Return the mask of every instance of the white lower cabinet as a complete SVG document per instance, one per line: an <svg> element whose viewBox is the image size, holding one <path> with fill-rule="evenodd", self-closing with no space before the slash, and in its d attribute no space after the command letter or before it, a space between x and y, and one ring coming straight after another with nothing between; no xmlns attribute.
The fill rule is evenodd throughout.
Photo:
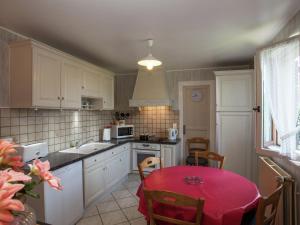
<svg viewBox="0 0 300 225"><path fill-rule="evenodd" d="M63 191L57 191L51 188L47 183L43 183L37 186L36 190L40 195L40 199L36 199L28 198L28 204L33 207L36 213L38 220L52 225L73 225L80 219L83 214L84 209L83 206L83 194L82 161L80 161L54 171L53 172L54 175L60 178L63 186Z"/></svg>
<svg viewBox="0 0 300 225"><path fill-rule="evenodd" d="M180 151L179 144L175 145L168 145L162 144L161 147L161 157L163 164L164 167L168 167L175 166L180 164L180 158L181 156Z"/></svg>
<svg viewBox="0 0 300 225"><path fill-rule="evenodd" d="M129 144L124 144L126 145L119 146L110 150L88 158L84 160L84 186L85 208L102 194L109 189L123 178L129 174L130 170L130 151Z"/></svg>

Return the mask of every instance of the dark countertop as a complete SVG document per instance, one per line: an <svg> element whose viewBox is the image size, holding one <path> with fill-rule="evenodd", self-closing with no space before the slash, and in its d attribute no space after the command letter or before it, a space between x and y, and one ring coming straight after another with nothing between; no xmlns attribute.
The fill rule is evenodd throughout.
<svg viewBox="0 0 300 225"><path fill-rule="evenodd" d="M44 157L39 160L44 161L48 160L50 162L51 170L53 171L76 162L92 156L106 151L124 144L129 143L149 143L160 144L175 145L179 143L180 143L180 139L177 139L173 141L169 140L166 138L153 138L147 141L142 141L136 138L128 138L124 139L112 139L110 142L116 145L114 145L104 149L88 154L66 153L60 152L56 152L48 154L48 156Z"/></svg>

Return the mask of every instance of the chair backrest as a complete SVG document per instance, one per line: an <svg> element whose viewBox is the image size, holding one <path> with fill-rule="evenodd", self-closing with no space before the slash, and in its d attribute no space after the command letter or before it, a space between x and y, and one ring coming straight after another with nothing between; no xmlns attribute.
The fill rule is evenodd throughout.
<svg viewBox="0 0 300 225"><path fill-rule="evenodd" d="M211 160L219 162L219 164L218 168L221 169L223 168L224 161L225 157L214 152L208 151L196 151L195 154L195 164L198 165L199 165L198 159L200 158L198 157L204 158L208 160Z"/></svg>
<svg viewBox="0 0 300 225"><path fill-rule="evenodd" d="M267 197L262 197L259 201L259 202L256 214L256 225L275 225L275 221L278 207L278 205L283 188L283 184L280 184L279 186L272 194Z"/></svg>
<svg viewBox="0 0 300 225"><path fill-rule="evenodd" d="M202 137L192 137L194 138L187 139L186 144L187 142L187 147L189 154L194 154L194 151L208 151L209 147L209 139ZM193 145L197 145L199 146L197 147L193 147ZM199 145L202 145L201 148Z"/></svg>
<svg viewBox="0 0 300 225"><path fill-rule="evenodd" d="M152 225L156 225L156 221L161 221L166 222L171 224L186 225L200 225L201 223L202 213L204 204L204 200L202 199L195 199L188 196L183 195L171 192L163 191L152 191L144 189L144 195L146 200L147 206L148 214L150 218L150 224ZM178 207L183 207L194 208L195 210L196 217L195 222L191 222L178 219L169 217L155 213L153 209L153 201L159 204L160 203L167 205Z"/></svg>
<svg viewBox="0 0 300 225"><path fill-rule="evenodd" d="M162 164L162 160L160 158L156 157L147 157L149 158L145 158L141 163L139 163L138 167L139 173L141 180L144 180L145 176L144 175L144 169L147 168L151 167L151 166L159 164L161 169L163 167Z"/></svg>

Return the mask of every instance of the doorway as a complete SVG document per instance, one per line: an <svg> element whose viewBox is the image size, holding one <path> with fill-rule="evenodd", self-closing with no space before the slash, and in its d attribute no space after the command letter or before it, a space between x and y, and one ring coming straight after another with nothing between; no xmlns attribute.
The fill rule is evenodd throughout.
<svg viewBox="0 0 300 225"><path fill-rule="evenodd" d="M179 133L181 140L181 147L183 154L182 158L184 163L186 158L188 154L186 147L186 139L193 137L203 137L208 138L210 142L209 149L213 151L215 150L215 95L215 81L186 81L184 82L179 82L179 104L180 124Z"/></svg>

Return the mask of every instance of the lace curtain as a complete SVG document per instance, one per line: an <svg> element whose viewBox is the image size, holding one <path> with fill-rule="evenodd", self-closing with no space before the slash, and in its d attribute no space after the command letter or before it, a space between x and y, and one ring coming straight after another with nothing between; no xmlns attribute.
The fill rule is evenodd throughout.
<svg viewBox="0 0 300 225"><path fill-rule="evenodd" d="M297 122L300 105L300 100L299 63L300 43L299 39L294 39L271 47L262 51L260 57L261 69L265 96L264 97L271 113L279 137L281 141L280 154L287 156L292 159L299 160L300 155L297 150L297 134L300 130L299 124Z"/></svg>

